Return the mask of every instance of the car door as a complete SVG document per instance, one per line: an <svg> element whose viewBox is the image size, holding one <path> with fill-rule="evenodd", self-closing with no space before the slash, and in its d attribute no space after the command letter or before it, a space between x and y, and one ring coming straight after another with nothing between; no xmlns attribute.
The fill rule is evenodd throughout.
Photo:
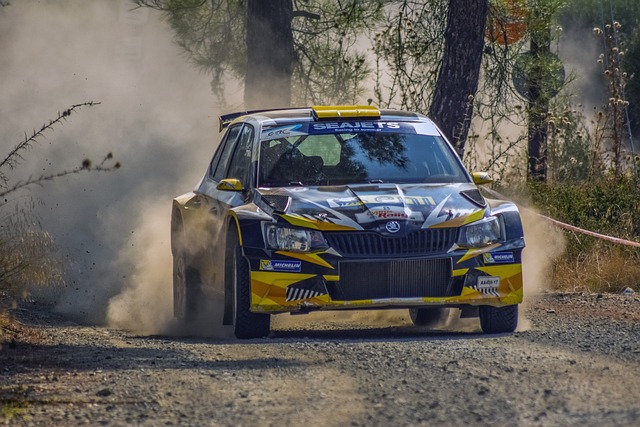
<svg viewBox="0 0 640 427"><path fill-rule="evenodd" d="M210 260L205 270L208 278L208 282L216 292L222 293L224 286L224 270L222 264L224 258L225 242L224 230L227 211L233 207L246 204L249 191L221 191L216 188L222 179L229 178L236 178L242 182L245 189L250 189L253 178L251 169L252 143L254 133L253 127L247 124L239 124L229 128L225 138L221 145L220 154L216 153L213 158L207 175L203 180L197 193L201 199L202 207L208 213L206 222L207 234L211 237L206 249L206 257Z"/></svg>

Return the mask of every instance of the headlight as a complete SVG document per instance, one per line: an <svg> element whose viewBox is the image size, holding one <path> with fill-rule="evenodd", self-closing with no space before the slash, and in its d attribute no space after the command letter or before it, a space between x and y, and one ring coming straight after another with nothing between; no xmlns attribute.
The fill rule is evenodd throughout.
<svg viewBox="0 0 640 427"><path fill-rule="evenodd" d="M321 232L315 230L301 229L297 229L279 226L271 223L263 223L263 230L266 244L269 248L297 252L309 252L327 249L328 245Z"/></svg>
<svg viewBox="0 0 640 427"><path fill-rule="evenodd" d="M496 217L490 217L474 222L460 228L460 232L457 244L462 247L466 247L477 248L487 246L500 241L502 236L501 229L501 221Z"/></svg>

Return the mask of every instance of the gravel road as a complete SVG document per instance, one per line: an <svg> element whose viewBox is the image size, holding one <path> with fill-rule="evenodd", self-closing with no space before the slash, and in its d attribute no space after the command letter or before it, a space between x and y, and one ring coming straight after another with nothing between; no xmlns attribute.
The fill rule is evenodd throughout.
<svg viewBox="0 0 640 427"><path fill-rule="evenodd" d="M384 425L635 426L640 425L640 296L548 293L529 301L522 324L526 330L504 335L481 335L475 322L454 322L445 330L419 330L409 326L409 320L396 313L390 328L386 315L355 318L299 316L281 323L267 339L244 341L158 336L137 336L126 331L79 325L41 310L22 308L13 312L22 322L36 327L36 344L5 344L0 353L0 425L132 425L255 426L267 425L369 426Z"/></svg>

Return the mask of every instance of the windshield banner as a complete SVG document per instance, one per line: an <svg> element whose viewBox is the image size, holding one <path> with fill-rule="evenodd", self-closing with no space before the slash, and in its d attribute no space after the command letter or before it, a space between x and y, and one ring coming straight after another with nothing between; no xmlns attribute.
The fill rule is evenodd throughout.
<svg viewBox="0 0 640 427"><path fill-rule="evenodd" d="M261 140L266 141L281 138L309 135L344 133L375 132L394 133L408 133L413 134L417 133L415 127L412 123L385 121L323 121L318 122L288 125L266 128L262 130Z"/></svg>

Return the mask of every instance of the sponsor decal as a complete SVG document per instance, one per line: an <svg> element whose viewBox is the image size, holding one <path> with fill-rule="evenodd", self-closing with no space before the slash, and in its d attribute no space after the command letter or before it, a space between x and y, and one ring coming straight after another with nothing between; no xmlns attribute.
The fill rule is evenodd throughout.
<svg viewBox="0 0 640 427"><path fill-rule="evenodd" d="M343 130L341 131L364 130L389 129L400 129L400 124L397 122L388 122L378 121L374 122L366 121L364 122L328 122L314 123L312 127L315 130Z"/></svg>
<svg viewBox="0 0 640 427"><path fill-rule="evenodd" d="M375 202L380 203L402 203L402 199L400 197L394 196L382 195L384 196L376 196L374 199Z"/></svg>
<svg viewBox="0 0 640 427"><path fill-rule="evenodd" d="M260 270L268 271L289 272L301 272L301 261L274 260L260 260Z"/></svg>
<svg viewBox="0 0 640 427"><path fill-rule="evenodd" d="M361 224L365 224L369 223L374 222L376 221L376 217L369 211L368 210L362 213L356 213L355 216L356 221Z"/></svg>
<svg viewBox="0 0 640 427"><path fill-rule="evenodd" d="M263 130L261 136L261 140L266 141L281 138L287 138L287 137L304 135L308 134L304 131L301 131L302 125L297 123L296 125L292 125L267 129Z"/></svg>
<svg viewBox="0 0 640 427"><path fill-rule="evenodd" d="M401 219L408 219L409 215L402 210L383 209L381 210L370 210L371 214L378 219L394 219L392 218Z"/></svg>
<svg viewBox="0 0 640 427"><path fill-rule="evenodd" d="M385 226L386 230L391 233L395 233L399 231L400 229L400 223L396 221L389 221L391 222L387 222Z"/></svg>
<svg viewBox="0 0 640 427"><path fill-rule="evenodd" d="M372 195L363 195L358 198L351 197L330 199L327 200L329 206L334 208L347 207L356 207L365 204L372 205L383 204L410 205L431 206L435 206L436 203L432 196L417 197L411 196L400 197L402 196L384 195L380 196Z"/></svg>
<svg viewBox="0 0 640 427"><path fill-rule="evenodd" d="M331 199L327 200L329 206L333 208L357 207L363 205L362 201L356 198L350 197L345 198L341 198Z"/></svg>
<svg viewBox="0 0 640 427"><path fill-rule="evenodd" d="M373 217L377 219L407 219L412 221L421 222L425 220L421 212L414 212L408 209L396 206L384 206L377 209L371 209L370 212Z"/></svg>
<svg viewBox="0 0 640 427"><path fill-rule="evenodd" d="M310 124L308 130L310 134L352 133L363 132L374 132L416 134L416 127L414 123L393 122L379 121L322 121Z"/></svg>
<svg viewBox="0 0 640 427"><path fill-rule="evenodd" d="M434 199L430 196L421 197L409 196L382 195L378 196L372 195L364 195L359 198L365 203L370 205L377 204L417 205L426 206L435 206L436 204Z"/></svg>
<svg viewBox="0 0 640 427"><path fill-rule="evenodd" d="M492 253L483 253L483 257L485 264L493 264L510 263L514 263L515 261L513 252L496 252Z"/></svg>

